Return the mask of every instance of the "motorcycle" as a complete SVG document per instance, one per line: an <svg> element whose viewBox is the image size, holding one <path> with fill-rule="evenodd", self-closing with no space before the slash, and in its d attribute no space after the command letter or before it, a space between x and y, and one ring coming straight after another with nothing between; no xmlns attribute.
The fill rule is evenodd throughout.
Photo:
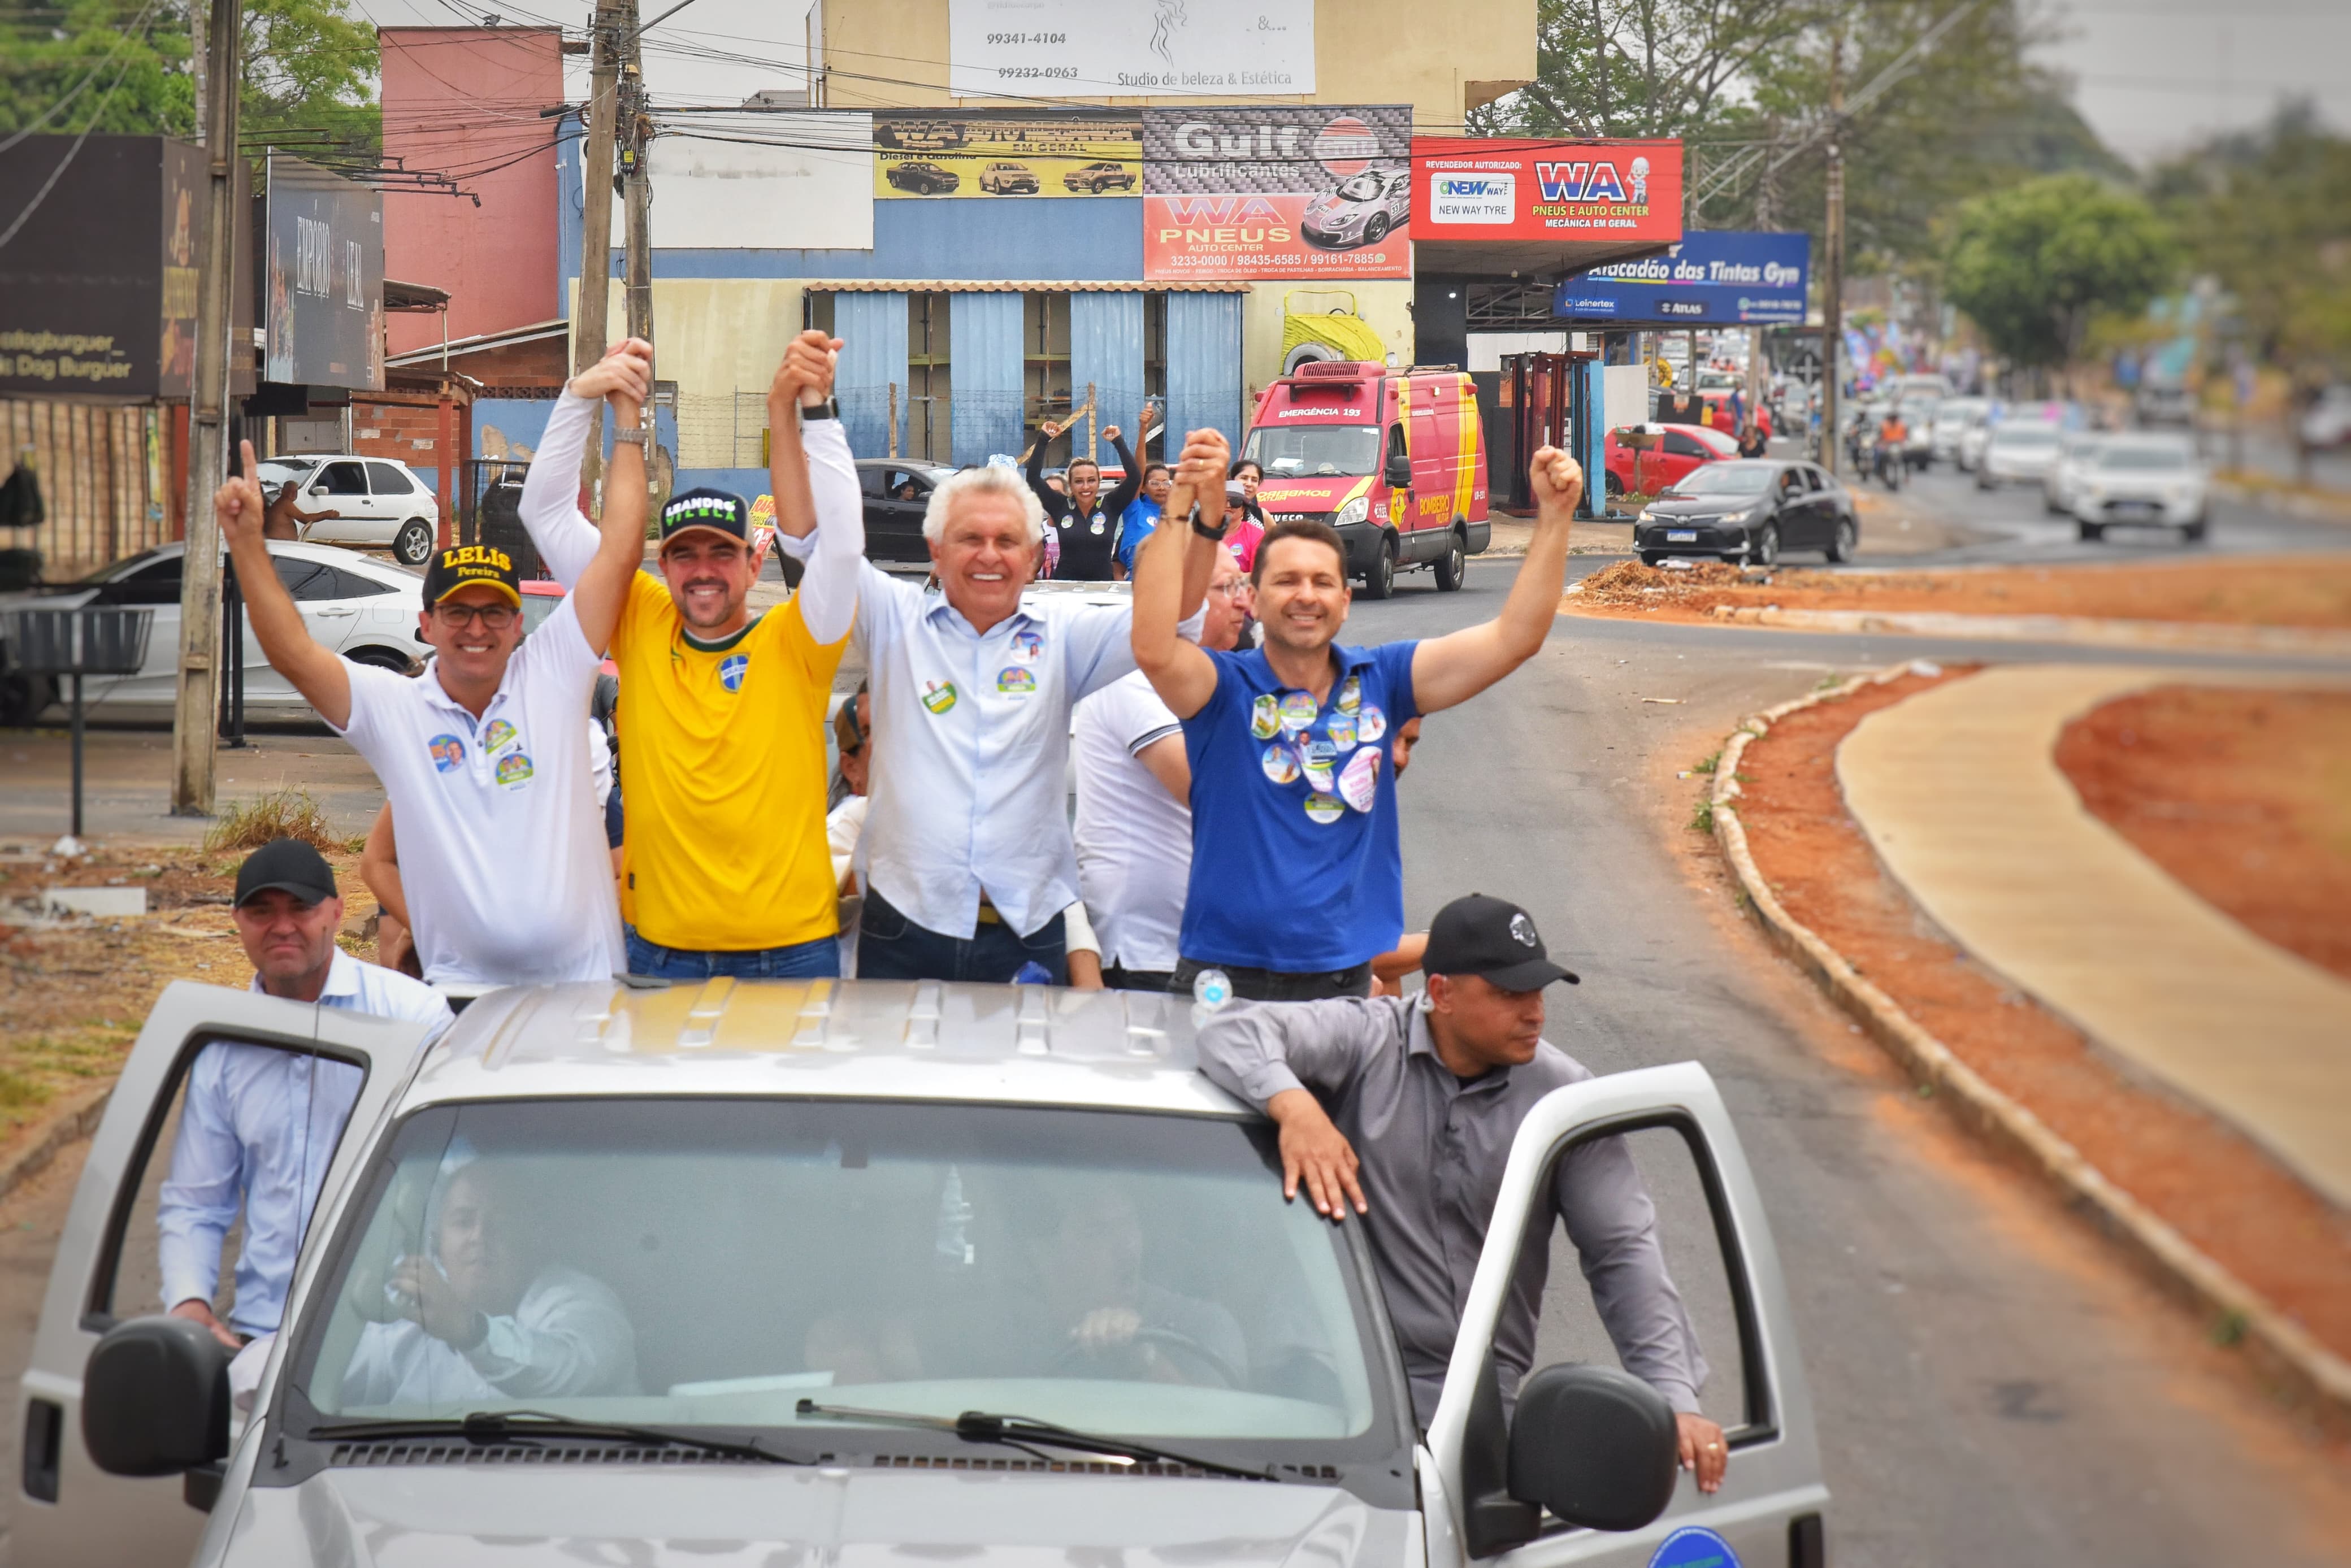
<svg viewBox="0 0 2351 1568"><path fill-rule="evenodd" d="M1905 443L1881 439L1875 443L1872 456L1872 470L1875 477L1890 491L1899 491L1907 481L1907 465Z"/></svg>

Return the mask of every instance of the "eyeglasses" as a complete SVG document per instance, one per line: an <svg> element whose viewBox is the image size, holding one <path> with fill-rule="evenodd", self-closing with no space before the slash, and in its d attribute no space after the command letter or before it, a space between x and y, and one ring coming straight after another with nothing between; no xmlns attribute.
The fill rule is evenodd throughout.
<svg viewBox="0 0 2351 1568"><path fill-rule="evenodd" d="M512 607L502 605L466 605L443 602L434 605L434 614L441 625L452 631L464 629L470 622L477 619L485 629L494 632L502 632L512 625L519 612Z"/></svg>
<svg viewBox="0 0 2351 1568"><path fill-rule="evenodd" d="M1236 578L1220 584L1211 584L1208 591L1236 601L1245 598L1252 586L1247 578Z"/></svg>

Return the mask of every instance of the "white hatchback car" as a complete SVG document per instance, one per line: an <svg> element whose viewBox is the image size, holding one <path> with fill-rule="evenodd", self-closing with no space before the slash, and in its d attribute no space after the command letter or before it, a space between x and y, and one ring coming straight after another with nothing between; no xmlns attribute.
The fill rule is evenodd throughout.
<svg viewBox="0 0 2351 1568"><path fill-rule="evenodd" d="M2005 422L1993 428L1977 468L1976 483L1979 489L1991 489L2011 482L2038 482L2044 476L2055 460L2064 433L2055 425L2025 420Z"/></svg>
<svg viewBox="0 0 2351 1568"><path fill-rule="evenodd" d="M430 558L438 534L439 514L435 496L403 462L391 459L339 455L304 455L269 458L260 464L259 474L266 494L274 498L279 486L291 480L301 486L298 500L303 512L331 510L340 515L311 524L303 533L303 542L387 549L402 563L419 567Z"/></svg>
<svg viewBox="0 0 2351 1568"><path fill-rule="evenodd" d="M2070 515L2081 476L2095 461L2097 451L2107 437L2099 432L2078 431L2066 434L2061 441L2056 456L2043 477L2044 509L2054 514Z"/></svg>
<svg viewBox="0 0 2351 1568"><path fill-rule="evenodd" d="M2175 528L2189 541L2205 538L2209 524L2209 476L2189 437L2142 434L2106 439L2084 465L2074 491L2072 507L2082 540L2102 539L2109 527L2121 523Z"/></svg>
<svg viewBox="0 0 2351 1568"><path fill-rule="evenodd" d="M267 545L280 580L291 593L314 640L360 663L403 671L432 651L418 636L423 580L415 574L354 551L314 544L273 540ZM184 545L174 541L116 562L66 591L9 597L5 608L75 609L86 604L152 607L153 612L143 665L134 676L84 676L84 699L94 716L128 719L170 718L175 700ZM245 703L248 717L281 721L308 718L314 710L267 663L247 619L244 635ZM62 688L52 687L48 698L62 697Z"/></svg>

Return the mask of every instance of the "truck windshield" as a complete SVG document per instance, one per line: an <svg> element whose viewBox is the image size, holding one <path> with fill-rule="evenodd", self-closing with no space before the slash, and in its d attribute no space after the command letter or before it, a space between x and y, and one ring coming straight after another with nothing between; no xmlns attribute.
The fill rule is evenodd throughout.
<svg viewBox="0 0 2351 1568"><path fill-rule="evenodd" d="M438 1418L523 1408L598 1421L792 1429L787 1451L904 1452L904 1429L800 1415L799 1400L946 1418L977 1408L1138 1438L1308 1446L1326 1459L1394 1439L1387 1375L1368 1354L1368 1303L1343 1234L1280 1195L1271 1128L1233 1120L1083 1110L804 1100L603 1100L497 1103L428 1108L407 1119L345 1224L320 1309L305 1309L292 1379L324 1419Z"/></svg>
<svg viewBox="0 0 2351 1568"><path fill-rule="evenodd" d="M1378 427L1371 425L1287 425L1257 427L1251 431L1245 444L1244 458L1257 462L1267 477L1348 476L1373 474L1379 465L1382 435Z"/></svg>

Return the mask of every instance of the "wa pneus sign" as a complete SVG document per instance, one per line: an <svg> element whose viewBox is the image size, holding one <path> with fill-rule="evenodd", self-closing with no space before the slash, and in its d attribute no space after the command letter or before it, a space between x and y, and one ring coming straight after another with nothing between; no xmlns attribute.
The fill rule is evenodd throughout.
<svg viewBox="0 0 2351 1568"><path fill-rule="evenodd" d="M1153 109L1144 111L1144 269L1151 279L1404 278L1411 277L1412 166L1410 106Z"/></svg>

